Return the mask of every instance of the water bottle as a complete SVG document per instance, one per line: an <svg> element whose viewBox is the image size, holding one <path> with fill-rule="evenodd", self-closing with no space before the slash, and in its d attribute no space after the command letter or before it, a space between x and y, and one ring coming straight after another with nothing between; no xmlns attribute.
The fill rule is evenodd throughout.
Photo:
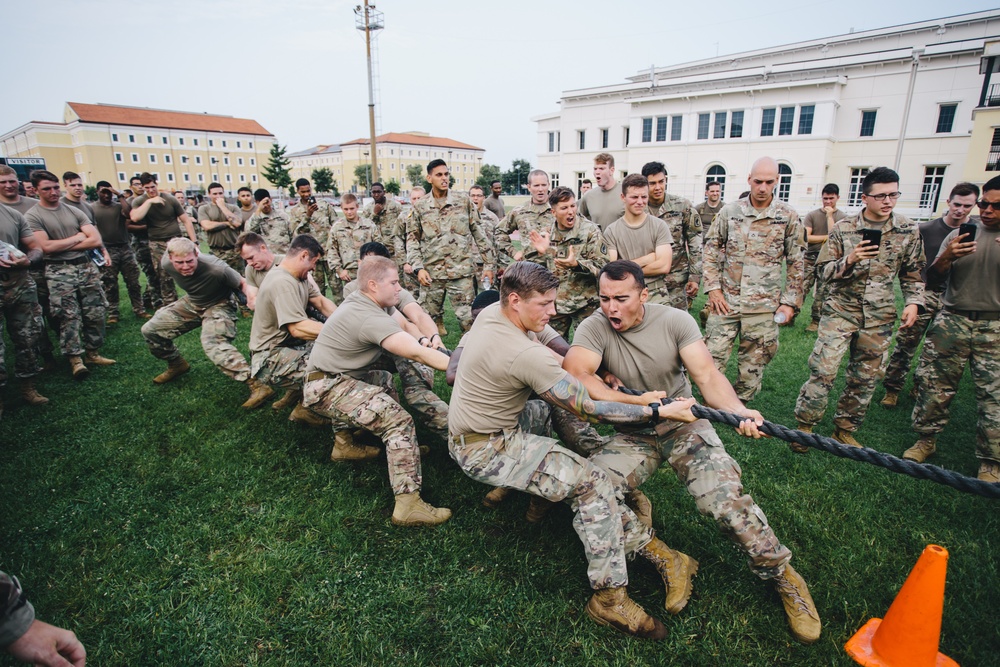
<svg viewBox="0 0 1000 667"><path fill-rule="evenodd" d="M778 312L776 311L773 317L774 322L781 325L787 322L787 315L783 312Z"/></svg>
<svg viewBox="0 0 1000 667"><path fill-rule="evenodd" d="M487 291L491 289L491 281L489 277L484 277L483 281L482 282L483 291Z"/></svg>

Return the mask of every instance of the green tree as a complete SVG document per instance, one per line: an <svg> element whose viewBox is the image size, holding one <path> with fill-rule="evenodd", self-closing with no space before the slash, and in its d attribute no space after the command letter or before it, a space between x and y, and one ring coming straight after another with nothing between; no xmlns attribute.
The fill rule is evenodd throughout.
<svg viewBox="0 0 1000 667"><path fill-rule="evenodd" d="M289 170L287 168L290 162L285 156L287 148L281 146L276 142L272 144L270 151L270 158L267 166L262 172L263 177L280 189L286 188L292 185L292 181Z"/></svg>
<svg viewBox="0 0 1000 667"><path fill-rule="evenodd" d="M354 183L366 191L370 188L369 180L370 178L370 164L366 163L357 165L354 169Z"/></svg>
<svg viewBox="0 0 1000 667"><path fill-rule="evenodd" d="M484 164L480 168L480 173L475 183L483 187L487 195L489 195L490 182L497 180L502 180L500 167L498 165Z"/></svg>
<svg viewBox="0 0 1000 667"><path fill-rule="evenodd" d="M332 171L326 167L314 169L311 174L311 179L314 190L318 193L332 193L336 196L338 194L335 179L334 181Z"/></svg>
<svg viewBox="0 0 1000 667"><path fill-rule="evenodd" d="M98 198L97 194L97 190L96 186L89 185L85 187L85 196L87 201L97 201Z"/></svg>
<svg viewBox="0 0 1000 667"><path fill-rule="evenodd" d="M425 179L425 168L418 164L410 164L406 169L406 176L411 188L419 185L428 188Z"/></svg>
<svg viewBox="0 0 1000 667"><path fill-rule="evenodd" d="M507 194L522 194L527 184L527 177L532 168L529 162L523 159L514 159L510 170L504 172L501 176L501 180L503 192Z"/></svg>
<svg viewBox="0 0 1000 667"><path fill-rule="evenodd" d="M395 196L399 195L401 191L401 184L395 179L391 179L385 184L385 188L386 192Z"/></svg>

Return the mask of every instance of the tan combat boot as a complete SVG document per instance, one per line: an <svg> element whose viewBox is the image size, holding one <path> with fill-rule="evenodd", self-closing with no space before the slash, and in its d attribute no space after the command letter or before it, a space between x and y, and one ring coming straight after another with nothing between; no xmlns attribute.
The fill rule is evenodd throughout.
<svg viewBox="0 0 1000 667"><path fill-rule="evenodd" d="M442 339L448 334L443 321L437 323L438 332Z"/></svg>
<svg viewBox="0 0 1000 667"><path fill-rule="evenodd" d="M698 562L684 553L671 549L659 539L654 537L648 544L639 549L636 553L651 562L660 574L665 586L665 609L671 614L677 614L686 606L692 593L693 584L692 580L698 570Z"/></svg>
<svg viewBox="0 0 1000 667"><path fill-rule="evenodd" d="M240 406L245 409L256 409L263 405L265 401L274 394L274 390L269 386L251 377L246 383L251 391L250 397Z"/></svg>
<svg viewBox="0 0 1000 667"><path fill-rule="evenodd" d="M535 524L541 522L548 512L557 504L553 502L537 496L531 496L528 509L526 512L525 519L528 523Z"/></svg>
<svg viewBox="0 0 1000 667"><path fill-rule="evenodd" d="M862 448L864 446L854 438L852 432L844 430L838 427L837 427L833 433L832 438L846 445Z"/></svg>
<svg viewBox="0 0 1000 667"><path fill-rule="evenodd" d="M625 496L625 503L635 514L639 520L647 526L652 527L652 507L651 502L645 494L637 489L634 489Z"/></svg>
<svg viewBox="0 0 1000 667"><path fill-rule="evenodd" d="M24 401L30 405L36 406L49 403L49 399L40 394L35 387L33 378L22 379L21 386L21 395Z"/></svg>
<svg viewBox="0 0 1000 667"><path fill-rule="evenodd" d="M924 435L919 438L914 445L903 452L902 458L920 463L924 462L936 452L936 436L930 435Z"/></svg>
<svg viewBox="0 0 1000 667"><path fill-rule="evenodd" d="M115 360L101 356L97 350L87 350L84 360L88 364L94 366L108 366L117 364Z"/></svg>
<svg viewBox="0 0 1000 667"><path fill-rule="evenodd" d="M897 407L898 401L898 392L896 391L887 390L885 396L880 402L881 406L887 409L893 409Z"/></svg>
<svg viewBox="0 0 1000 667"><path fill-rule="evenodd" d="M327 426L331 423L328 419L310 410L299 403L291 412L288 419L290 421L306 425L312 427L322 427Z"/></svg>
<svg viewBox="0 0 1000 667"><path fill-rule="evenodd" d="M85 378L89 375L90 371L84 364L80 356L69 356L68 359L70 363L73 378L77 380L81 380Z"/></svg>
<svg viewBox="0 0 1000 667"><path fill-rule="evenodd" d="M168 360L168 366L167 370L153 378L153 382L157 384L164 384L169 382L190 370L190 366L186 360L182 357Z"/></svg>
<svg viewBox="0 0 1000 667"><path fill-rule="evenodd" d="M391 519L393 524L401 526L425 526L441 524L449 520L452 514L449 508L435 508L424 501L416 491L412 493L395 495L396 504Z"/></svg>
<svg viewBox="0 0 1000 667"><path fill-rule="evenodd" d="M625 587L597 589L586 606L586 613L599 625L612 627L624 633L641 638L660 640L666 636L666 629L660 621L646 613L644 609L629 598Z"/></svg>
<svg viewBox="0 0 1000 667"><path fill-rule="evenodd" d="M809 325L805 328L805 332L818 332L818 322L814 321L811 321Z"/></svg>
<svg viewBox="0 0 1000 667"><path fill-rule="evenodd" d="M108 316L106 322L107 325L113 325L118 324L119 320L119 317L115 315L111 315L113 316Z"/></svg>
<svg viewBox="0 0 1000 667"><path fill-rule="evenodd" d="M796 453L805 454L809 452L809 447L795 442L789 442L788 446L791 451ZM813 426L799 422L798 426L798 430L805 433L813 433Z"/></svg>
<svg viewBox="0 0 1000 667"><path fill-rule="evenodd" d="M981 481L995 484L1000 483L1000 464L992 461L981 461L978 472L977 478Z"/></svg>
<svg viewBox="0 0 1000 667"><path fill-rule="evenodd" d="M514 490L504 487L497 487L493 489L483 498L482 503L486 508L496 509L509 495Z"/></svg>
<svg viewBox="0 0 1000 667"><path fill-rule="evenodd" d="M301 389L288 389L282 397L271 405L273 410L281 410L300 403L302 399L302 393Z"/></svg>
<svg viewBox="0 0 1000 667"><path fill-rule="evenodd" d="M344 430L340 430L335 433L334 440L335 440L331 455L331 461L356 461L365 460L377 457L379 454L379 449L375 447L360 445L355 445L353 438L349 432Z"/></svg>
<svg viewBox="0 0 1000 667"><path fill-rule="evenodd" d="M811 644L819 638L821 631L821 622L817 611L806 584L800 575L790 565L786 565L784 571L778 576L773 579L778 593L782 601L791 631L796 640L804 644Z"/></svg>

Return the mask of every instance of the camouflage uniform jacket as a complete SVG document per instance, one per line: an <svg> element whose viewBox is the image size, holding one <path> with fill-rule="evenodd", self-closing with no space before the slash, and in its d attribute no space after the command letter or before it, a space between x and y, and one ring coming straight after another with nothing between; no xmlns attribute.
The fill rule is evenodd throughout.
<svg viewBox="0 0 1000 667"><path fill-rule="evenodd" d="M648 212L666 222L673 238L671 270L665 277L665 283L668 288L684 287L687 282L700 283L702 275L702 243L703 227L701 217L695 213L690 201L678 196L666 194L663 202L659 207L647 206Z"/></svg>
<svg viewBox="0 0 1000 667"><path fill-rule="evenodd" d="M496 233L499 221L495 214L484 206L479 212L483 226L484 232L493 245L497 263L498 266L504 266L513 261L509 256L500 253L496 246ZM483 262L481 252L476 260L477 266L481 269ZM476 247L478 253L478 244Z"/></svg>
<svg viewBox="0 0 1000 667"><path fill-rule="evenodd" d="M317 210L310 219L307 212L308 207L300 203L292 207L289 211L289 223L293 237L301 234L308 233L315 237L322 247L326 248L328 246L330 230L338 218L335 208L330 203L323 200L317 200Z"/></svg>
<svg viewBox="0 0 1000 667"><path fill-rule="evenodd" d="M707 229L711 224L714 219L716 214L725 206L725 202L720 200L718 207L713 208L708 205L706 200L695 206L695 213L701 220L703 229Z"/></svg>
<svg viewBox="0 0 1000 667"><path fill-rule="evenodd" d="M426 269L433 280L452 280L474 275L473 238L483 257L485 270L493 270L494 253L491 241L487 237L479 215L468 196L450 189L446 198L440 203L430 194L417 202L406 222L406 241L407 261L414 269L415 274L419 269Z"/></svg>
<svg viewBox="0 0 1000 667"><path fill-rule="evenodd" d="M578 216L574 228L567 230L559 229L558 225L553 226L549 249L545 255L540 255L532 248L535 259L529 260L546 266L559 280L559 284L556 302L556 310L559 315L571 314L598 302L597 276L609 259L605 242L599 227L593 222ZM560 268L555 263L555 258L566 258L570 251L571 247L579 264L576 268Z"/></svg>
<svg viewBox="0 0 1000 667"><path fill-rule="evenodd" d="M23 635L28 629L34 620L34 611L31 604L27 600L17 579L5 573L0 570L0 650L4 649Z"/></svg>
<svg viewBox="0 0 1000 667"><path fill-rule="evenodd" d="M828 286L827 300L824 306L824 314L831 312L854 324L864 328L895 322L897 316L893 278L898 275L906 306L915 303L922 311L924 306L924 284L921 278L921 272L925 264L923 245L917 224L901 215L893 213L883 226L878 259L863 261L847 269L846 258L862 240L860 230L866 226L859 213L841 220L835 224L817 260L817 266Z"/></svg>
<svg viewBox="0 0 1000 667"><path fill-rule="evenodd" d="M291 227L288 218L283 212L273 210L268 214L255 214L246 222L245 231L256 233L264 238L269 250L278 253L283 253L287 251L292 239Z"/></svg>
<svg viewBox="0 0 1000 667"><path fill-rule="evenodd" d="M703 278L705 291L721 289L729 308L736 314L747 314L773 312L782 304L798 309L803 300L804 232L796 212L787 204L776 199L763 211L757 211L750 202L749 197L724 206L717 215L705 236ZM782 289L782 268L783 260L787 268L785 283Z"/></svg>
<svg viewBox="0 0 1000 667"><path fill-rule="evenodd" d="M338 273L342 269L348 271L352 278L356 277L359 259L359 252L362 245L368 242L384 242L378 227L372 220L362 217L353 223L343 219L336 221L330 232L325 258L331 270Z"/></svg>
<svg viewBox="0 0 1000 667"><path fill-rule="evenodd" d="M495 242L498 253L503 253L512 258L516 251L512 244L510 236L515 230L519 231L523 260L541 263L537 252L530 242L529 235L531 231L543 232L547 231L551 233L555 225L555 219L550 206L547 202L539 205L530 203L514 209L501 220L497 228Z"/></svg>
<svg viewBox="0 0 1000 667"><path fill-rule="evenodd" d="M395 259L398 265L404 264L405 256L405 240L402 225L402 204L388 196L382 211L376 215L374 211L374 201L365 206L359 217L371 220L377 225L382 238L382 242L388 249L391 257Z"/></svg>

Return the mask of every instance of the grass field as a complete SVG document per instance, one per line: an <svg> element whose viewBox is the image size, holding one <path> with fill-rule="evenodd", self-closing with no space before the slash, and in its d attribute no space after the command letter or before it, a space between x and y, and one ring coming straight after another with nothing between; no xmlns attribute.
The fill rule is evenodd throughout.
<svg viewBox="0 0 1000 667"><path fill-rule="evenodd" d="M455 511L452 521L435 529L395 528L390 522L392 503L384 460L349 466L330 463L331 431L300 428L266 407L251 413L238 408L248 390L224 377L203 355L196 332L178 342L193 371L162 388L149 382L164 366L150 355L128 310L121 323L110 329L104 353L120 362L75 384L64 361L38 385L53 402L39 409L22 406L11 381L0 431L0 490L3 500L0 569L19 574L41 618L76 631L95 665L684 665L852 665L841 645L871 617L882 617L925 545L936 542L950 551L941 651L966 666L1000 664L1000 522L997 503L818 452L797 456L776 440L751 441L719 428L729 450L742 465L745 484L795 557L794 564L809 583L825 625L822 640L807 648L792 641L776 594L751 574L742 557L696 509L669 469L645 484L661 538L701 561L693 599L677 618L664 613L660 578L640 561L631 566L631 595L667 624L667 640L657 643L636 640L595 625L583 612L589 596L583 554L564 506L536 526L522 521L528 500L518 496L494 512L479 505L487 488L463 476L440 442L421 434L433 450L424 462L425 498ZM765 374L763 393L753 406L775 421L794 426L793 407L814 339L801 317L796 329L782 329L780 352ZM975 404L967 377L933 463L974 476ZM880 389L858 438L870 447L898 455L916 439L909 427L910 398L891 413L877 406ZM239 344L245 350L251 321L241 320ZM830 434L833 405L817 431ZM452 318L448 343L455 345L458 327ZM440 394L449 394L439 373Z"/></svg>

